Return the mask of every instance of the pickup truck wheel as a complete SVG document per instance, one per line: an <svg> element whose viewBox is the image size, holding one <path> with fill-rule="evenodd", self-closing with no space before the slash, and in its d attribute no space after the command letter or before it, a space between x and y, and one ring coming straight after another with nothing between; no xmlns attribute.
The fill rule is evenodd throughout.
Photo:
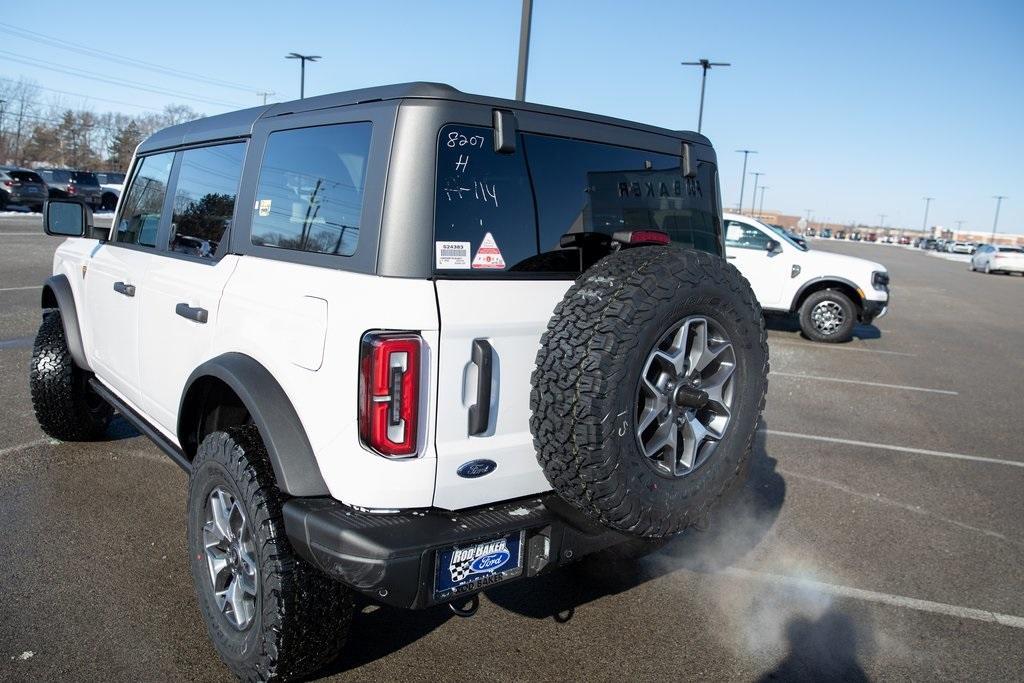
<svg viewBox="0 0 1024 683"><path fill-rule="evenodd" d="M538 459L550 484L561 497L596 522L638 538L665 538L705 520L711 507L745 469L767 387L768 352L762 312L745 278L722 258L694 250L650 246L612 253L580 276L556 308L542 341L532 379L531 428Z"/></svg>
<svg viewBox="0 0 1024 683"><path fill-rule="evenodd" d="M849 297L837 290L828 289L812 293L802 304L799 311L800 326L805 335L813 341L829 343L840 343L849 341L852 337L856 319L856 309Z"/></svg>
<svg viewBox="0 0 1024 683"><path fill-rule="evenodd" d="M84 441L100 439L105 433L114 410L87 384L90 374L75 365L68 347L61 316L58 310L46 311L34 342L29 379L31 397L34 413L41 428L48 436L64 441Z"/></svg>
<svg viewBox="0 0 1024 683"><path fill-rule="evenodd" d="M199 603L211 639L221 659L241 680L287 680L316 672L336 656L345 642L354 609L351 593L296 555L286 537L281 511L282 495L277 488L266 452L256 428L252 425L211 433L200 444L193 465L188 494L188 543L191 559L191 569Z"/></svg>

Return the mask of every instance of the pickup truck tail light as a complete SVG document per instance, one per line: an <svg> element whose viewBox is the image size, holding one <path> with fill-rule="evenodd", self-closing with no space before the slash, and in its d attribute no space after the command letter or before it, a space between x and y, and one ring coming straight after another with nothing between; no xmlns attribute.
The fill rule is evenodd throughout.
<svg viewBox="0 0 1024 683"><path fill-rule="evenodd" d="M361 345L359 399L359 417L360 433L363 444L384 457L407 457L417 454L418 411L420 398L420 363L422 340L418 335L406 333L394 334L365 334Z"/></svg>

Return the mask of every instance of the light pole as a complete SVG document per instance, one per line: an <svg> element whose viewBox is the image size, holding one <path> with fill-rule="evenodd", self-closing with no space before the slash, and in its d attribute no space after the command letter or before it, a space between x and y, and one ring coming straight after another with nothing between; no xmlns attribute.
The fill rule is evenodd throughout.
<svg viewBox="0 0 1024 683"><path fill-rule="evenodd" d="M532 23L532 0L523 0L522 5L521 23L516 86L516 100L525 101L531 27Z"/></svg>
<svg viewBox="0 0 1024 683"><path fill-rule="evenodd" d="M966 221L960 220L956 220L955 222L957 226L957 235L954 237L959 237L962 230L962 224Z"/></svg>
<svg viewBox="0 0 1024 683"><path fill-rule="evenodd" d="M929 197L923 197L924 201L926 202L923 221L923 225L922 230L927 233L927 223L930 203L935 198Z"/></svg>
<svg viewBox="0 0 1024 683"><path fill-rule="evenodd" d="M884 227L884 221L887 216L885 213L879 215L880 217L879 231L880 231L885 228Z"/></svg>
<svg viewBox="0 0 1024 683"><path fill-rule="evenodd" d="M993 223L992 238L992 244L995 245L995 236L997 228L1000 207L1003 199L1008 198L1006 196L998 195L992 197L997 200L996 207L995 215Z"/></svg>
<svg viewBox="0 0 1024 683"><path fill-rule="evenodd" d="M744 153L743 169L741 177L741 192L737 212L742 214L742 206L745 187L745 180L748 155L758 153L754 150L743 149L735 151L738 153Z"/></svg>
<svg viewBox="0 0 1024 683"><path fill-rule="evenodd" d="M702 70L701 91L699 109L698 128L697 132L700 133L702 129L702 120L704 99L706 80L706 75L708 70L715 66L724 67L731 66L731 63L715 63L711 62L707 59L701 59L696 62L682 62L681 65L692 66L700 66Z"/></svg>
<svg viewBox="0 0 1024 683"><path fill-rule="evenodd" d="M321 56L315 55L304 55L294 52L292 52L285 56L288 59L296 59L300 60L300 99L304 99L305 64L307 61L311 62L315 62L322 58Z"/></svg>
<svg viewBox="0 0 1024 683"><path fill-rule="evenodd" d="M769 189L768 186L764 186L762 185L760 189L760 197L758 213L758 218L763 218L764 213L763 209L764 199L764 194L766 189Z"/></svg>
<svg viewBox="0 0 1024 683"><path fill-rule="evenodd" d="M754 212L756 203L758 186L757 188L758 178L765 173L760 172L750 172L754 177L754 187L752 195L752 200L751 209L752 213Z"/></svg>

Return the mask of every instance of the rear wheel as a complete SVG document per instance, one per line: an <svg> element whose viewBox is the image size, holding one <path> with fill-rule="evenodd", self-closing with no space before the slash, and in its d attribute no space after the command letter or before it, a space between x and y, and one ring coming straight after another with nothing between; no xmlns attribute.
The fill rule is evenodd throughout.
<svg viewBox="0 0 1024 683"><path fill-rule="evenodd" d="M814 341L830 343L839 343L851 340L856 320L856 308L850 298L838 290L828 289L812 293L806 298L800 308L799 315L801 329L808 338Z"/></svg>
<svg viewBox="0 0 1024 683"><path fill-rule="evenodd" d="M104 435L113 410L88 384L90 374L75 365L68 346L61 316L57 309L45 312L34 343L29 382L34 413L41 428L48 436L65 441L81 441L98 439Z"/></svg>
<svg viewBox="0 0 1024 683"><path fill-rule="evenodd" d="M190 479L188 503L188 541L194 585L211 640L223 662L242 680L286 680L313 674L336 656L345 642L353 612L351 593L296 555L286 536L281 510L282 494L278 491L264 446L254 425L211 433L200 443Z"/></svg>

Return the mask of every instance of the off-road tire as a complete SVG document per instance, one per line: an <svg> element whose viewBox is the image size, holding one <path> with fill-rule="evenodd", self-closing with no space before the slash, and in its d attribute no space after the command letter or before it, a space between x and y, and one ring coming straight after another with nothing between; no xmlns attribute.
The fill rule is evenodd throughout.
<svg viewBox="0 0 1024 683"><path fill-rule="evenodd" d="M532 379L531 428L537 457L550 484L561 497L595 522L635 537L652 539L668 537L705 521L712 506L746 469L767 386L768 352L762 312L746 279L731 265L718 256L672 246L648 246L611 253L579 277L556 308L543 337ZM638 384L648 355L668 328L691 314L705 316L721 324L734 346L736 362L732 420L714 454L700 467L680 478L658 473L643 453L632 425L636 409Z"/></svg>
<svg viewBox="0 0 1024 683"><path fill-rule="evenodd" d="M100 439L105 433L114 410L94 392L87 382L92 374L75 366L68 346L61 316L58 310L45 311L34 343L29 375L30 392L35 416L44 433L61 441L86 441Z"/></svg>
<svg viewBox="0 0 1024 683"><path fill-rule="evenodd" d="M813 293L806 298L799 309L799 322L802 331L807 338L815 342L832 343L845 343L852 339L858 313L857 308L850 298L841 291L833 289L825 289ZM823 333L816 328L811 316L815 306L826 301L832 301L842 309L844 319L840 327L830 333Z"/></svg>
<svg viewBox="0 0 1024 683"><path fill-rule="evenodd" d="M283 500L257 429L252 425L211 433L200 444L193 464L188 493L188 541L193 579L200 607L210 638L222 660L236 676L245 681L290 680L317 672L337 656L347 637L354 611L351 592L296 555L286 536L281 507ZM217 607L204 553L203 532L206 500L217 485L230 492L242 506L255 541L258 570L255 615L245 629L239 631Z"/></svg>

